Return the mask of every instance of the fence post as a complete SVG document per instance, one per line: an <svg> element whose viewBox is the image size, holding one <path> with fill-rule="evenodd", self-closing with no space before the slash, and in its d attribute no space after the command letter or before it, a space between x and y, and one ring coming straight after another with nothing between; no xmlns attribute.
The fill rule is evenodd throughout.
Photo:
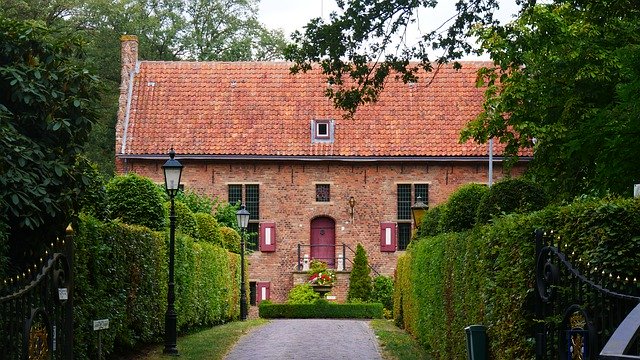
<svg viewBox="0 0 640 360"><path fill-rule="evenodd" d="M342 245L342 254L343 262L342 271L346 271L346 245L344 242Z"/></svg>

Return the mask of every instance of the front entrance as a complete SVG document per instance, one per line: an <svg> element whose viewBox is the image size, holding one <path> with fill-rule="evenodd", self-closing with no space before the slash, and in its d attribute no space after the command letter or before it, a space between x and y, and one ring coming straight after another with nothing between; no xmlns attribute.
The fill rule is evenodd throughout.
<svg viewBox="0 0 640 360"><path fill-rule="evenodd" d="M327 263L329 268L335 268L335 221L328 217L317 217L311 221L311 237L310 241L311 247L311 259L322 261Z"/></svg>

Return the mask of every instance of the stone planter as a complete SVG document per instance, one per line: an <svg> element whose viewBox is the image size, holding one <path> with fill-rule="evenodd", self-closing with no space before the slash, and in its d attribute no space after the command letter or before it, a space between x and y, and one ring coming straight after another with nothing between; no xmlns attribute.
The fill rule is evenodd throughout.
<svg viewBox="0 0 640 360"><path fill-rule="evenodd" d="M321 298L325 298L325 295L331 291L332 287L331 285L312 285L313 290L319 294Z"/></svg>

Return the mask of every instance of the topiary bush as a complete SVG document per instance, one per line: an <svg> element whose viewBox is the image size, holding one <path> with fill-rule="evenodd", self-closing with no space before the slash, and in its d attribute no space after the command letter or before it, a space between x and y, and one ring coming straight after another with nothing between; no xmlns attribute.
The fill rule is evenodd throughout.
<svg viewBox="0 0 640 360"><path fill-rule="evenodd" d="M210 214L198 212L193 214L196 221L199 234L198 238L201 241L207 242L218 246L223 247L222 237L220 233L218 224L214 217Z"/></svg>
<svg viewBox="0 0 640 360"><path fill-rule="evenodd" d="M446 203L440 204L428 210L425 214L422 220L415 236L417 238L429 236L434 236L439 234L443 232L443 218L446 211Z"/></svg>
<svg viewBox="0 0 640 360"><path fill-rule="evenodd" d="M232 228L224 226L221 226L219 229L220 234L222 239L223 247L229 251L239 254L240 252L240 236L238 232Z"/></svg>
<svg viewBox="0 0 640 360"><path fill-rule="evenodd" d="M445 232L458 232L473 228L475 224L479 206L483 198L489 191L487 186L480 184L467 184L462 186L452 193L447 202L446 209L441 216L442 227Z"/></svg>
<svg viewBox="0 0 640 360"><path fill-rule="evenodd" d="M542 209L548 205L548 198L541 186L531 181L521 178L508 179L498 182L492 186L482 199L477 209L476 222L479 224L487 224L492 218L511 213L525 213Z"/></svg>
<svg viewBox="0 0 640 360"><path fill-rule="evenodd" d="M299 284L293 287L289 293L288 296L287 304L313 304L316 300L320 299L319 293L315 292L310 284L306 283L302 283L304 284Z"/></svg>
<svg viewBox="0 0 640 360"><path fill-rule="evenodd" d="M185 204L180 201L174 201L174 205L176 216L176 229L184 234L189 236L196 240L199 239L199 235L198 225L193 213ZM169 214L170 208L170 202L166 202L165 205L166 209L166 213ZM169 220L168 217L166 223L169 224Z"/></svg>
<svg viewBox="0 0 640 360"><path fill-rule="evenodd" d="M131 224L142 225L154 230L162 230L165 224L164 197L160 189L149 179L133 173L114 177L106 185L107 209L111 219L121 219L124 223Z"/></svg>
<svg viewBox="0 0 640 360"><path fill-rule="evenodd" d="M353 267L350 274L350 282L347 297L347 301L369 301L371 297L372 285L366 252L363 246L359 243L358 243L353 263Z"/></svg>

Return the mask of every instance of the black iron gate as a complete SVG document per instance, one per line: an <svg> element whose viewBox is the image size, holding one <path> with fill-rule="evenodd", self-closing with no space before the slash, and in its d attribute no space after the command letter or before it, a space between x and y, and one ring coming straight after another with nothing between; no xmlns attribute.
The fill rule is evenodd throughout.
<svg viewBox="0 0 640 360"><path fill-rule="evenodd" d="M68 227L65 238L56 241L42 258L40 268L36 265L22 274L10 279L4 279L0 287L0 358L13 360L32 359L73 359L73 321L72 312L73 278L72 274L73 244L72 228Z"/></svg>
<svg viewBox="0 0 640 360"><path fill-rule="evenodd" d="M535 307L538 322L535 329L536 360L556 359L567 360L593 360L598 359L600 352L618 326L640 302L637 278L623 278L608 271L584 263L572 253L567 255L559 236L541 231L536 231L536 286L538 295ZM631 354L639 354L638 342L636 338L629 346Z"/></svg>

